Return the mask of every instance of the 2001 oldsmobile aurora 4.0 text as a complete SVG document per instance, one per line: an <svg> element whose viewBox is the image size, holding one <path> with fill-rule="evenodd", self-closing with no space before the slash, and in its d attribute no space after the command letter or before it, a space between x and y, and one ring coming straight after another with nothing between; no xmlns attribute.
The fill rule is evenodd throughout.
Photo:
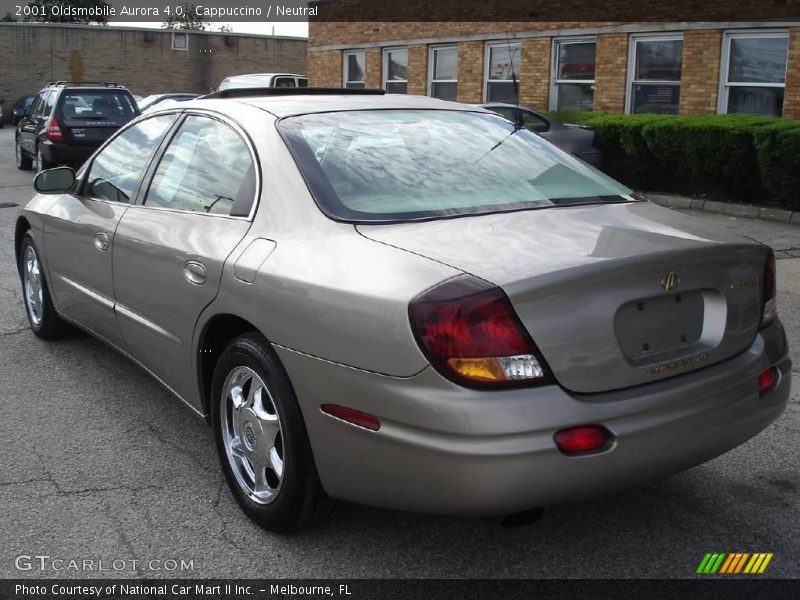
<svg viewBox="0 0 800 600"><path fill-rule="evenodd" d="M239 505L254 520L273 531L295 530L328 513L334 498L400 509L458 514L505 514L633 486L707 461L754 436L782 413L791 389L785 331L776 316L775 263L769 247L724 232L703 229L689 218L632 197L628 189L520 127L483 109L426 98L299 90L222 92L140 117L114 137L76 174L64 167L37 175L37 196L22 209L16 228L16 252L31 329L43 339L53 339L71 322L101 338L139 363L199 413L209 416L225 476Z"/></svg>

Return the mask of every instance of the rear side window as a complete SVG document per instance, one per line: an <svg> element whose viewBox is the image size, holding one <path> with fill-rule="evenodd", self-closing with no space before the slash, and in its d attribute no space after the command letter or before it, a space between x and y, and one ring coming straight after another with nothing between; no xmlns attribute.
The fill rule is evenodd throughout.
<svg viewBox="0 0 800 600"><path fill-rule="evenodd" d="M126 203L130 202L157 143L175 119L176 115L163 115L144 120L124 131L103 148L94 160L88 174L86 188L86 195L111 201Z"/></svg>
<svg viewBox="0 0 800 600"><path fill-rule="evenodd" d="M256 189L255 180L255 167L248 146L236 131L223 123L211 118L192 115L186 119L173 138L164 154L156 171L144 202L145 206L220 215L239 216L248 216L253 202Z"/></svg>
<svg viewBox="0 0 800 600"><path fill-rule="evenodd" d="M65 120L88 121L107 121L112 122L119 121L126 122L138 114L135 101L129 93L119 90L90 90L72 89L74 90L64 90L60 104L61 113Z"/></svg>
<svg viewBox="0 0 800 600"><path fill-rule="evenodd" d="M295 77L276 77L274 81L274 87L296 87Z"/></svg>

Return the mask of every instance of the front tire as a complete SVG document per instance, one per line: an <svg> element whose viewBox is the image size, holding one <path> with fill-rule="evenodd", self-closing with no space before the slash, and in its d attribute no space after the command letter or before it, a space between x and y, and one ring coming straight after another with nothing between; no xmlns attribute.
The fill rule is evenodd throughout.
<svg viewBox="0 0 800 600"><path fill-rule="evenodd" d="M62 337L66 329L66 324L56 313L48 288L38 249L29 230L24 236L20 250L19 271L22 285L23 297L30 327L35 335L46 340L51 340Z"/></svg>
<svg viewBox="0 0 800 600"><path fill-rule="evenodd" d="M288 376L265 338L254 331L234 339L222 352L216 365L212 384L211 413L215 440L224 475L232 494L245 514L265 529L279 533L297 531L327 517L333 507L333 501L325 494L317 474L304 422Z"/></svg>
<svg viewBox="0 0 800 600"><path fill-rule="evenodd" d="M31 170L32 166L32 161L31 157L26 154L23 150L20 144L19 136L17 136L16 141L15 147L15 151L16 165L18 169L23 170Z"/></svg>

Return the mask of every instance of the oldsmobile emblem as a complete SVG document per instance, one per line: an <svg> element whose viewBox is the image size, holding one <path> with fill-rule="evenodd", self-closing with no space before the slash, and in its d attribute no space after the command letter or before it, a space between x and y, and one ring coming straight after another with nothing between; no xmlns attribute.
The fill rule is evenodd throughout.
<svg viewBox="0 0 800 600"><path fill-rule="evenodd" d="M668 292L675 288L679 285L680 281L678 276L673 270L663 276L660 281L660 284L663 289Z"/></svg>

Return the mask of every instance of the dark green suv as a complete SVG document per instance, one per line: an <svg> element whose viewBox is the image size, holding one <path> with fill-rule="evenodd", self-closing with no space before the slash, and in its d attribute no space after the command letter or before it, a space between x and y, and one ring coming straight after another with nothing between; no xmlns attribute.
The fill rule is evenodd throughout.
<svg viewBox="0 0 800 600"><path fill-rule="evenodd" d="M79 166L118 129L140 113L134 98L125 87L112 82L81 82L57 81L48 83L37 95L30 108L18 122L16 136L16 162L18 169L30 170L35 159L39 171L59 165Z"/></svg>

